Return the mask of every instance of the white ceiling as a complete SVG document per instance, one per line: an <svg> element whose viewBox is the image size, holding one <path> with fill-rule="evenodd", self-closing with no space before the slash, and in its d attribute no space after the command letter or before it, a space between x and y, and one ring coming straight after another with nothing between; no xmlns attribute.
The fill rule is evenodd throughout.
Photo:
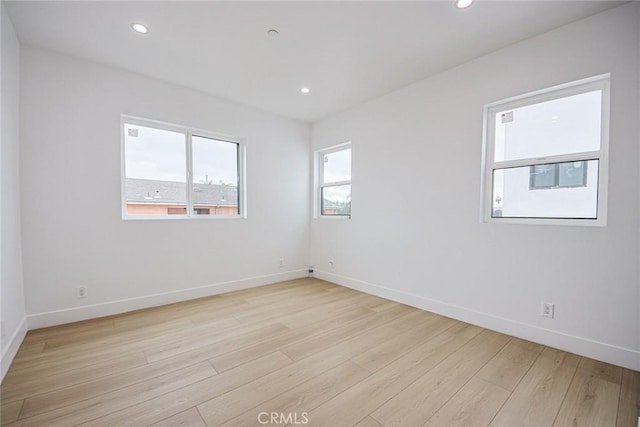
<svg viewBox="0 0 640 427"><path fill-rule="evenodd" d="M5 2L21 42L80 57L165 80L282 115L313 122L499 48L621 4L613 1L478 1L466 10L457 10L451 1L335 1L236 2L208 1L185 2L149 1ZM151 29L147 35L136 34L128 25L134 21L145 23ZM265 34L271 27L281 33L276 39ZM301 86L310 86L311 95L300 95Z"/></svg>

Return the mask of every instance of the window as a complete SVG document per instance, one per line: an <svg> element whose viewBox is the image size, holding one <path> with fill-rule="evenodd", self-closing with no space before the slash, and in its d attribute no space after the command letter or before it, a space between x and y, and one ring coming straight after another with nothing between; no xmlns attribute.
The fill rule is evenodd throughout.
<svg viewBox="0 0 640 427"><path fill-rule="evenodd" d="M318 182L317 197L320 216L350 217L351 213L351 143L346 143L323 150L317 152L317 172Z"/></svg>
<svg viewBox="0 0 640 427"><path fill-rule="evenodd" d="M485 106L485 124L483 174L483 220L489 222L507 222L561 224L606 225L606 197L608 134L609 76L605 75L579 81L502 101Z"/></svg>
<svg viewBox="0 0 640 427"><path fill-rule="evenodd" d="M170 215L186 215L186 208L174 208L168 207L167 210L167 214Z"/></svg>
<svg viewBox="0 0 640 427"><path fill-rule="evenodd" d="M206 132L129 117L122 117L123 147L123 218L159 218L213 217L218 216L239 217L241 208L241 172L240 143L231 139L217 137Z"/></svg>

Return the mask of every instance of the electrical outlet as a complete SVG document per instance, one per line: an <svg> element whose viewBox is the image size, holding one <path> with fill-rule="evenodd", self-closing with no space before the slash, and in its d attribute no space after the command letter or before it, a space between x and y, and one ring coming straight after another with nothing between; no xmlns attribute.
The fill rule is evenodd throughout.
<svg viewBox="0 0 640 427"><path fill-rule="evenodd" d="M329 264L331 269L334 269L334 259L330 258L332 259L329 259Z"/></svg>
<svg viewBox="0 0 640 427"><path fill-rule="evenodd" d="M279 261L279 266L280 268L284 267L285 262L285 258L280 258Z"/></svg>
<svg viewBox="0 0 640 427"><path fill-rule="evenodd" d="M540 314L542 317L553 318L554 318L554 303L542 302L541 305L541 309Z"/></svg>
<svg viewBox="0 0 640 427"><path fill-rule="evenodd" d="M81 286L76 288L76 298L80 299L85 298L87 298L87 287L85 286Z"/></svg>

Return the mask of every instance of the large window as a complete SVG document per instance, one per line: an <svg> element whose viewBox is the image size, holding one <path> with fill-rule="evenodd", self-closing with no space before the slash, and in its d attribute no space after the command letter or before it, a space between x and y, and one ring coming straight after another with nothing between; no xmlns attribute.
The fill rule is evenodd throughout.
<svg viewBox="0 0 640 427"><path fill-rule="evenodd" d="M240 216L241 204L241 152L239 142L228 138L220 138L206 132L127 117L122 117L123 163L123 218L163 217L174 218L218 216L235 217Z"/></svg>
<svg viewBox="0 0 640 427"><path fill-rule="evenodd" d="M351 143L346 143L323 150L317 152L317 166L318 188L317 187L319 212L321 216L335 216L350 217L351 213Z"/></svg>
<svg viewBox="0 0 640 427"><path fill-rule="evenodd" d="M491 104L485 107L485 148L483 184L483 219L490 222L518 222L559 224L605 225L606 221L609 79L607 74Z"/></svg>

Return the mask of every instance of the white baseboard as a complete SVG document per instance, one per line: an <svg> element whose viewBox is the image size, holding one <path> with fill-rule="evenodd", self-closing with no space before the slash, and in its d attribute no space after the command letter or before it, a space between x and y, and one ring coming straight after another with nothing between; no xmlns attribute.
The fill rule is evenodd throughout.
<svg viewBox="0 0 640 427"><path fill-rule="evenodd" d="M565 333L544 328L505 318L409 293L388 288L328 272L315 270L314 277L370 294L452 318L499 332L548 346L634 370L640 371L640 351L621 347Z"/></svg>
<svg viewBox="0 0 640 427"><path fill-rule="evenodd" d="M8 344L2 352L0 366L1 364L1 374L0 381L3 380L25 337L28 329L27 318L24 316L18 327L10 339Z"/></svg>
<svg viewBox="0 0 640 427"><path fill-rule="evenodd" d="M271 284L277 282L307 277L308 273L307 268L279 273L253 277L197 287L150 295L66 309L28 315L28 321L29 329L35 329L63 324L112 315L135 310L169 304L244 289Z"/></svg>

